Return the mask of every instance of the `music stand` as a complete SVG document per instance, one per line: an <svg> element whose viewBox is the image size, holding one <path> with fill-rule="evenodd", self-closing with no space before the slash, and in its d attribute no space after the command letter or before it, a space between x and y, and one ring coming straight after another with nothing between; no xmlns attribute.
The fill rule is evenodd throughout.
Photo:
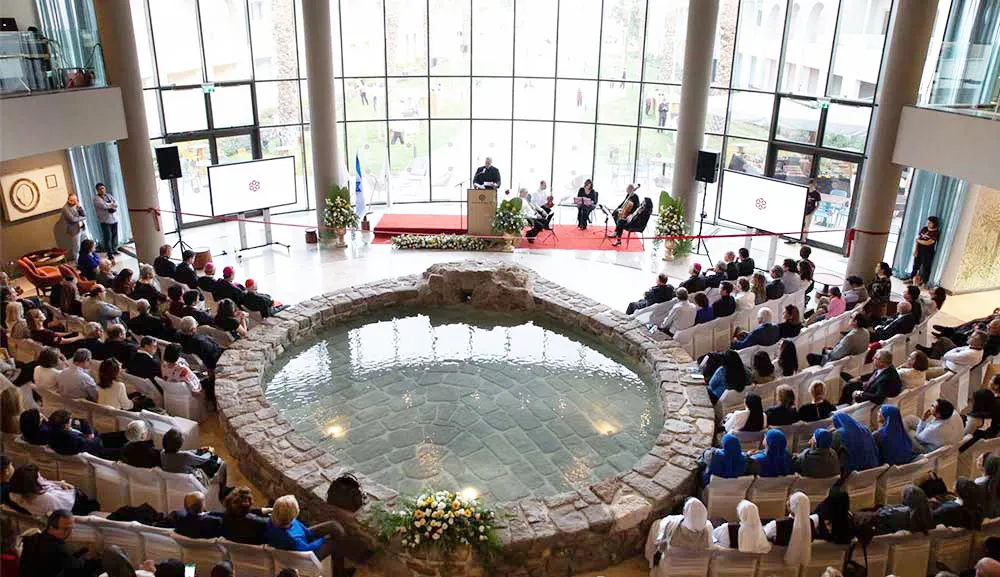
<svg viewBox="0 0 1000 577"><path fill-rule="evenodd" d="M608 239L609 221L611 217L611 212L603 204L598 204L597 207L600 211L604 213L605 217L605 228L604 232L602 236L602 240L601 245Z"/></svg>

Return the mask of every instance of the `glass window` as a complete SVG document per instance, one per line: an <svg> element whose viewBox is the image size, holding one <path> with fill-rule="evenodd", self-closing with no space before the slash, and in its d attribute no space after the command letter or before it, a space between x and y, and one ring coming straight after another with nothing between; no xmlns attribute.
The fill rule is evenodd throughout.
<svg viewBox="0 0 1000 577"><path fill-rule="evenodd" d="M218 161L219 164L248 161L253 159L251 137L248 133L247 135L240 135L221 137L217 137L216 142Z"/></svg>
<svg viewBox="0 0 1000 577"><path fill-rule="evenodd" d="M557 84L556 119L566 121L595 122L597 82L595 81L558 79Z"/></svg>
<svg viewBox="0 0 1000 577"><path fill-rule="evenodd" d="M153 59L152 46L144 0L130 0L131 12L140 71L142 78L142 85L145 88L157 86L157 81Z"/></svg>
<svg viewBox="0 0 1000 577"><path fill-rule="evenodd" d="M345 81L346 99L345 112L347 121L361 120L384 119L386 115L385 80L381 78L368 78L366 79L350 79Z"/></svg>
<svg viewBox="0 0 1000 577"><path fill-rule="evenodd" d="M178 148L182 177L176 180L178 188L181 212L205 215L213 215L207 172L207 167L212 164L208 139L176 142ZM186 214L182 216L182 223L198 222L207 218L203 216L194 216Z"/></svg>
<svg viewBox="0 0 1000 577"><path fill-rule="evenodd" d="M818 103L810 100L800 100L789 98L782 98L779 105L776 139L809 144L815 144L821 111Z"/></svg>
<svg viewBox="0 0 1000 577"><path fill-rule="evenodd" d="M729 87L732 76L733 55L735 44L739 0L721 0L719 9L715 50L713 62L712 86Z"/></svg>
<svg viewBox="0 0 1000 577"><path fill-rule="evenodd" d="M375 198L385 203L387 187L388 161L387 140L388 134L386 121L377 122L346 122L347 160L347 165L353 176L356 155L360 161L368 201L373 203Z"/></svg>
<svg viewBox="0 0 1000 577"><path fill-rule="evenodd" d="M672 182L676 133L673 131L644 128L640 130L638 160L636 166L636 182L641 183L647 196L657 199L659 191L664 190L670 191Z"/></svg>
<svg viewBox="0 0 1000 577"><path fill-rule="evenodd" d="M726 152L722 166L723 169L737 171L755 175L764 175L766 165L768 146L767 142L728 137L726 145Z"/></svg>
<svg viewBox="0 0 1000 577"><path fill-rule="evenodd" d="M514 0L473 0L472 27L473 37L472 60L472 69L476 74L508 76L512 75Z"/></svg>
<svg viewBox="0 0 1000 577"><path fill-rule="evenodd" d="M295 0L294 3L296 27L296 40L298 48L299 78L308 78L307 63L305 53L304 31L302 7L302 0ZM331 20L333 43L334 43L333 50L335 57L335 74L342 75L343 71L338 68L341 62L340 50L342 45L342 39L339 33L339 16L335 7L331 3ZM332 26L335 21L338 26Z"/></svg>
<svg viewBox="0 0 1000 577"><path fill-rule="evenodd" d="M682 78L688 7L688 0L662 0L658 2L650 2L648 10L648 22L646 26L646 39L644 63L644 80L650 82L680 82Z"/></svg>
<svg viewBox="0 0 1000 577"><path fill-rule="evenodd" d="M390 193L393 202L421 201L426 202L429 198L429 185L431 178L428 151L428 120L410 120L406 121L394 120L389 122L389 154L391 162Z"/></svg>
<svg viewBox="0 0 1000 577"><path fill-rule="evenodd" d="M170 186L170 181L157 179L155 180L157 187L157 196L159 207L163 210L174 210ZM176 215L169 213L165 213L161 215L161 222L165 235L176 231ZM158 165L155 154L155 149L165 145L162 139L153 139L150 141L151 147L151 159L153 166L154 173L158 173Z"/></svg>
<svg viewBox="0 0 1000 577"><path fill-rule="evenodd" d="M518 119L539 120L549 120L553 119L554 92L555 81L550 79L524 78L514 78L515 95L514 106L514 117Z"/></svg>
<svg viewBox="0 0 1000 577"><path fill-rule="evenodd" d="M305 165L305 158L302 127L297 125L260 129L261 150L262 158L271 158L289 156L294 156L296 160L295 164L297 201L295 205L281 208L282 212L307 209L307 191Z"/></svg>
<svg viewBox="0 0 1000 577"><path fill-rule="evenodd" d="M470 1L453 2L446 0L430 0L430 73L436 75L470 75L470 53L471 24Z"/></svg>
<svg viewBox="0 0 1000 577"><path fill-rule="evenodd" d="M343 36L343 75L348 77L367 76L381 76L385 74L385 54L383 0L340 0L340 14L344 24L341 31Z"/></svg>
<svg viewBox="0 0 1000 577"><path fill-rule="evenodd" d="M499 169L501 176L501 190L511 187L511 121L485 121L477 120L472 122L472 160L470 174L474 174L474 170L483 164L483 160L487 157L491 157L494 165Z"/></svg>
<svg viewBox="0 0 1000 577"><path fill-rule="evenodd" d="M703 183L698 187L699 199L699 211L701 207L701 195L707 195L705 202L706 222L715 222L716 218L716 211L719 192L719 188L721 181L717 180L714 184ZM723 137L718 135L706 135L702 148L703 150L721 153L723 145Z"/></svg>
<svg viewBox="0 0 1000 577"><path fill-rule="evenodd" d="M568 196L575 196L578 190L586 179L592 179L592 175L595 126L590 124L555 123L555 145L553 149L553 173L550 187L558 203L561 198Z"/></svg>
<svg viewBox="0 0 1000 577"><path fill-rule="evenodd" d="M219 86L211 94L213 121L214 128L223 128L239 126L249 126L254 124L254 120L249 85L237 85L235 86Z"/></svg>
<svg viewBox="0 0 1000 577"><path fill-rule="evenodd" d="M427 75L427 44L428 40L427 23L427 5L425 1L402 0L386 0L385 28L386 32L386 52L389 75Z"/></svg>
<svg viewBox="0 0 1000 577"><path fill-rule="evenodd" d="M790 182L797 184L807 184L811 176L813 156L786 150L779 148L777 152L774 171L773 178Z"/></svg>
<svg viewBox="0 0 1000 577"><path fill-rule="evenodd" d="M517 0L515 15L516 21L515 65L514 74L518 76L536 76L551 77L555 75L555 62L558 0Z"/></svg>
<svg viewBox="0 0 1000 577"><path fill-rule="evenodd" d="M470 118L471 83L469 78L431 78L431 116L439 118Z"/></svg>
<svg viewBox="0 0 1000 577"><path fill-rule="evenodd" d="M388 112L390 118L401 118L406 119L427 118L428 114L428 82L426 78L410 78L406 79L388 79Z"/></svg>
<svg viewBox="0 0 1000 577"><path fill-rule="evenodd" d="M147 120L148 131L151 138L157 138L163 135L163 129L159 112L159 106L157 96L158 90L143 90L145 112Z"/></svg>
<svg viewBox="0 0 1000 577"><path fill-rule="evenodd" d="M773 92L776 85L781 48L783 26L785 20L786 2L772 2L767 4L752 2L741 2L732 75L732 88L752 89Z"/></svg>
<svg viewBox="0 0 1000 577"><path fill-rule="evenodd" d="M303 120L303 123L309 124L310 120L308 85L307 79L300 81L300 94ZM341 99L337 103L337 121L343 121L345 113L345 108ZM338 97L342 96L342 88L343 80L334 82L338 89Z"/></svg>
<svg viewBox="0 0 1000 577"><path fill-rule="evenodd" d="M604 5L600 65L600 75L602 79L623 80L640 80L643 46L643 37L645 18L645 2L641 0L604 0Z"/></svg>
<svg viewBox="0 0 1000 577"><path fill-rule="evenodd" d="M671 86L643 84L643 101L640 122L644 126L676 129L680 108L680 102L681 86Z"/></svg>
<svg viewBox="0 0 1000 577"><path fill-rule="evenodd" d="M602 123L636 125L639 108L639 83L621 83L617 82L603 82L598 95L599 100L598 111L598 122Z"/></svg>
<svg viewBox="0 0 1000 577"><path fill-rule="evenodd" d="M540 180L551 181L553 130L553 122L544 122L516 121L513 127L513 148L514 154L510 185L511 190L519 190L522 186L532 192L539 188Z"/></svg>
<svg viewBox="0 0 1000 577"><path fill-rule="evenodd" d="M841 0L840 15L834 50L832 68L826 95L835 98L852 99L873 101L879 73L888 20L892 5L891 0Z"/></svg>
<svg viewBox="0 0 1000 577"><path fill-rule="evenodd" d="M797 21L792 23L790 29L799 32L795 34L789 34L784 55L785 61L782 77L781 88L783 92L819 96L825 93L838 4L817 2L800 14ZM793 17L799 4L795 2L793 10Z"/></svg>
<svg viewBox="0 0 1000 577"><path fill-rule="evenodd" d="M285 0L251 0L249 16L255 80L284 79L298 78L299 61L296 51L294 6ZM339 38L334 38L334 45L339 47Z"/></svg>
<svg viewBox="0 0 1000 577"><path fill-rule="evenodd" d="M617 199L623 197L626 185L633 181L634 160L636 152L636 145L637 129L633 128L606 126L597 126L596 150L594 165L594 188L601 192L603 204L617 203Z"/></svg>
<svg viewBox="0 0 1000 577"><path fill-rule="evenodd" d="M201 84L202 80L201 56L196 13L196 0L149 0L149 6L153 28L152 32L157 58L160 86Z"/></svg>
<svg viewBox="0 0 1000 577"><path fill-rule="evenodd" d="M822 146L827 147L864 153L872 109L867 106L853 106L831 103L828 108Z"/></svg>
<svg viewBox="0 0 1000 577"><path fill-rule="evenodd" d="M469 179L471 128L470 120L433 120L431 124L431 151L430 158L432 174L432 200L460 200L465 198L465 190L470 187Z"/></svg>
<svg viewBox="0 0 1000 577"><path fill-rule="evenodd" d="M306 179L305 178L306 185L307 207L312 207L314 203L312 199L313 194L312 190L313 184L311 177L313 168L312 160L311 133L311 126L307 124L303 126L303 144L304 156ZM341 130L338 126L339 135L342 143L346 143L346 122ZM344 145L344 156L347 157L347 147ZM346 169L346 158L345 160L345 171Z"/></svg>
<svg viewBox="0 0 1000 577"><path fill-rule="evenodd" d="M821 201L808 226L807 239L838 248L843 245L845 234L842 230L848 226L851 208L859 174L859 165L853 162L820 157L817 171L816 186L821 196Z"/></svg>
<svg viewBox="0 0 1000 577"><path fill-rule="evenodd" d="M770 132L770 127L773 113L774 95L770 94L751 92L733 91L730 96L729 125L727 133L732 135L760 139L768 139Z"/></svg>
<svg viewBox="0 0 1000 577"><path fill-rule="evenodd" d="M175 133L208 129L204 93L199 89L184 89L182 90L165 90L161 92L163 111L166 125L165 129L169 133Z"/></svg>
<svg viewBox="0 0 1000 577"><path fill-rule="evenodd" d="M226 81L250 79L252 75L251 69L250 50L247 26L246 0L217 0L210 2L199 2L201 17L201 29L203 37L207 77L208 81Z"/></svg>
<svg viewBox="0 0 1000 577"><path fill-rule="evenodd" d="M560 2L559 8L558 63L557 74L563 78L597 78L601 30L601 12L602 0L575 0L571 2Z"/></svg>
<svg viewBox="0 0 1000 577"><path fill-rule="evenodd" d="M512 115L512 78L473 78L472 113L472 118L487 118L510 119Z"/></svg>
<svg viewBox="0 0 1000 577"><path fill-rule="evenodd" d="M726 122L726 115L728 100L728 91L723 89L714 89L710 89L706 114L705 132L721 134L725 132Z"/></svg>
<svg viewBox="0 0 1000 577"><path fill-rule="evenodd" d="M302 122L300 106L299 81L292 80L290 81L282 81L260 82L256 83L256 92L258 116L258 124L262 126L273 125L297 124ZM213 115L216 110L213 106Z"/></svg>

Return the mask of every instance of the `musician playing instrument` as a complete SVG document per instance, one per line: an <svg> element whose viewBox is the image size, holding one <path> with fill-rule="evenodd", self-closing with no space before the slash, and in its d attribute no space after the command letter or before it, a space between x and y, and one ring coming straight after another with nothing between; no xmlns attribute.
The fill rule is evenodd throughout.
<svg viewBox="0 0 1000 577"><path fill-rule="evenodd" d="M612 213L612 217L615 222L626 220L639 206L640 202L638 195L635 192L639 186L633 184L629 184L626 193L626 197L623 201ZM608 237L615 236L608 233Z"/></svg>

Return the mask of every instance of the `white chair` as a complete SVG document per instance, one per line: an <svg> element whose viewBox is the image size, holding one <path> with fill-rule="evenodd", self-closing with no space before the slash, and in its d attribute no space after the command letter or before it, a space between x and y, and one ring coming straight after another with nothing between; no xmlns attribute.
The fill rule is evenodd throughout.
<svg viewBox="0 0 1000 577"><path fill-rule="evenodd" d="M980 474L976 469L976 462L979 456L985 453L995 453L1000 452L1000 438L996 438L985 440L978 440L965 451L959 454L958 465L958 476L974 478Z"/></svg>
<svg viewBox="0 0 1000 577"><path fill-rule="evenodd" d="M89 462L82 455L73 455L71 456L59 456L56 460L58 468L58 479L62 480L73 485L88 496L92 496L96 494L96 485L94 475L94 471Z"/></svg>
<svg viewBox="0 0 1000 577"><path fill-rule="evenodd" d="M891 542L889 554L887 573L899 577L926 577L930 551L930 541L923 533L901 537L894 537Z"/></svg>
<svg viewBox="0 0 1000 577"><path fill-rule="evenodd" d="M922 455L912 462L904 465L891 465L886 472L879 477L876 488L876 499L879 504L891 505L900 503L902 499L902 493L907 486L914 485L919 485L922 481L927 479L934 470L934 463L930 461Z"/></svg>
<svg viewBox="0 0 1000 577"><path fill-rule="evenodd" d="M937 572L937 563L942 563L955 573L960 573L967 569L971 568L978 558L973 556L973 542L974 532L965 529L955 528L932 529L928 534L930 539L930 553L928 561L928 574Z"/></svg>
<svg viewBox="0 0 1000 577"><path fill-rule="evenodd" d="M671 308L677 303L676 299L672 299L662 303L654 304L639 310L633 313L632 318L644 324L659 326L670 312Z"/></svg>
<svg viewBox="0 0 1000 577"><path fill-rule="evenodd" d="M226 560L226 553L219 545L219 539L191 539L175 533L174 540L182 547L183 555L182 561L186 564L195 564L197 575L208 575L216 564Z"/></svg>
<svg viewBox="0 0 1000 577"><path fill-rule="evenodd" d="M186 494L197 491L203 493L206 498L205 510L221 510L221 502L218 496L219 489L217 483L204 483L197 475L182 473L171 473L156 469L163 483L166 503L165 510L173 511L183 508L183 501Z"/></svg>
<svg viewBox="0 0 1000 577"><path fill-rule="evenodd" d="M875 576L883 576L888 574L889 553L891 545L890 541L891 537L883 536L876 536L868 546L867 557L867 561L868 575ZM864 564L866 560L861 546L856 546L853 552L851 559L859 563Z"/></svg>
<svg viewBox="0 0 1000 577"><path fill-rule="evenodd" d="M45 479L54 481L60 479L58 469L57 454L47 447L34 447L30 450L32 462L38 467L40 473Z"/></svg>
<svg viewBox="0 0 1000 577"><path fill-rule="evenodd" d="M796 475L786 475L788 476L767 478L757 477L747 491L747 499L758 506L761 518L779 518L785 515L789 489L796 480Z"/></svg>
<svg viewBox="0 0 1000 577"><path fill-rule="evenodd" d="M248 545L220 539L219 546L228 553L229 559L235 567L239 568L239 577L274 577L275 571L272 549L267 546Z"/></svg>
<svg viewBox="0 0 1000 577"><path fill-rule="evenodd" d="M802 423L792 426L791 432L785 434L788 439L789 448L794 454L807 448L816 430L821 429L829 429L832 425L832 419L829 418L811 423Z"/></svg>
<svg viewBox="0 0 1000 577"><path fill-rule="evenodd" d="M728 388L721 396L716 404L716 408L719 418L723 418L727 415L735 411L740 410L744 407L746 394L757 392L755 386L751 386L744 389L742 393Z"/></svg>
<svg viewBox="0 0 1000 577"><path fill-rule="evenodd" d="M855 403L846 407L837 410L836 412L845 413L847 414L858 423L870 428L873 422L873 412L878 407L869 401L859 403Z"/></svg>
<svg viewBox="0 0 1000 577"><path fill-rule="evenodd" d="M797 476L789 489L789 494L797 492L802 492L808 496L813 511L827 497L831 488L839 481L840 477L836 476L825 478L812 478Z"/></svg>
<svg viewBox="0 0 1000 577"><path fill-rule="evenodd" d="M933 463L935 474L944 481L946 485L950 490L954 489L958 476L959 447L956 445L949 445L937 449L925 455L926 458Z"/></svg>
<svg viewBox="0 0 1000 577"><path fill-rule="evenodd" d="M758 559L756 555L744 553L734 550L716 550L713 556L709 572L709 577L754 577L757 570Z"/></svg>
<svg viewBox="0 0 1000 577"><path fill-rule="evenodd" d="M757 577L798 577L801 567L797 565L788 565L784 563L785 547L774 546L770 553L758 556L758 562Z"/></svg>
<svg viewBox="0 0 1000 577"><path fill-rule="evenodd" d="M691 552L672 551L663 556L659 565L650 571L650 577L705 577L708 572L712 557L711 551L697 553Z"/></svg>
<svg viewBox="0 0 1000 577"><path fill-rule="evenodd" d="M149 469L130 466L119 461L116 465L124 476L128 477L129 497L129 505L137 506L147 503L156 511L167 511L162 480L156 468Z"/></svg>
<svg viewBox="0 0 1000 577"><path fill-rule="evenodd" d="M122 371L120 375L129 392L139 392L152 400L157 408L163 408L163 395L153 384L150 380L137 377L126 372Z"/></svg>
<svg viewBox="0 0 1000 577"><path fill-rule="evenodd" d="M728 317L723 317L716 320L713 329L713 350L718 351L726 351L731 345L733 331L732 324L732 314Z"/></svg>
<svg viewBox="0 0 1000 577"><path fill-rule="evenodd" d="M154 377L155 381L163 390L165 410L171 415L178 416L198 422L202 421L207 417L204 405L204 395L199 396L193 395L186 383L177 381L168 381L158 377Z"/></svg>
<svg viewBox="0 0 1000 577"><path fill-rule="evenodd" d="M157 446L162 446L162 438L169 429L176 429L181 432L184 441L181 449L196 449L200 447L200 428L198 422L178 416L163 415L144 410L138 415L151 426L154 441Z"/></svg>
<svg viewBox="0 0 1000 577"><path fill-rule="evenodd" d="M877 481L888 469L889 465L881 465L881 466L863 471L853 471L848 477L844 483L844 489L849 493L851 508L854 511L874 507L876 503L877 485Z"/></svg>
<svg viewBox="0 0 1000 577"><path fill-rule="evenodd" d="M312 552L301 552L272 549L272 552L276 567L296 569L301 577L323 577L324 573L324 565L329 566L330 564L329 559L321 563Z"/></svg>
<svg viewBox="0 0 1000 577"><path fill-rule="evenodd" d="M900 395L886 399L886 404L895 405L903 417L913 415L919 418L921 415L920 410L923 400L923 391L915 389L903 390Z"/></svg>
<svg viewBox="0 0 1000 577"><path fill-rule="evenodd" d="M197 330L199 333L207 335L216 341L218 345L224 348L227 348L232 345L235 340L231 334L227 332L210 325L200 325Z"/></svg>
<svg viewBox="0 0 1000 577"><path fill-rule="evenodd" d="M731 433L740 440L742 451L748 451L760 448L765 435L766 431L751 432L737 431L738 432Z"/></svg>
<svg viewBox="0 0 1000 577"><path fill-rule="evenodd" d="M73 529L70 535L66 540L67 548L70 552L75 552L85 548L95 551L99 551L103 550L102 543L102 535L99 529L94 524L90 516L75 516Z"/></svg>
<svg viewBox="0 0 1000 577"><path fill-rule="evenodd" d="M174 539L175 534L172 529L148 526L142 526L141 533L146 559L162 560L167 559L183 559L183 548Z"/></svg>
<svg viewBox="0 0 1000 577"><path fill-rule="evenodd" d="M751 475L734 478L723 478L712 475L709 484L704 491L704 499L710 518L721 518L729 520L737 520L736 511L737 504L746 497L747 492L755 477Z"/></svg>
<svg viewBox="0 0 1000 577"><path fill-rule="evenodd" d="M693 358L698 358L703 355L714 351L714 339L713 326L714 320L705 324L692 327L693 351Z"/></svg>
<svg viewBox="0 0 1000 577"><path fill-rule="evenodd" d="M96 488L95 496L105 511L113 511L129 503L128 477L117 468L116 463L86 453L82 455L93 468Z"/></svg>
<svg viewBox="0 0 1000 577"><path fill-rule="evenodd" d="M804 566L800 577L821 577L825 571L827 567L842 568L847 549L845 545L840 545L821 540L817 540L812 543L812 553L810 562Z"/></svg>
<svg viewBox="0 0 1000 577"><path fill-rule="evenodd" d="M122 548L126 555L133 564L142 563L145 559L141 533L143 526L137 522L129 522L111 521L92 515L90 519L93 526L100 531L104 548L116 545Z"/></svg>

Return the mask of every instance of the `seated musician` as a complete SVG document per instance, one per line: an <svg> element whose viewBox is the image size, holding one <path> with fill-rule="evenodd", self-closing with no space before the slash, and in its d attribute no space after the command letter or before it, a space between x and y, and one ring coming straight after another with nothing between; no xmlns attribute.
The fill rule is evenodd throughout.
<svg viewBox="0 0 1000 577"><path fill-rule="evenodd" d="M636 207L626 212L624 217L616 220L616 229L614 235L616 239L612 246L620 246L622 233L626 230L634 232L642 232L645 228L652 212L652 201L647 197L641 204L637 204Z"/></svg>
<svg viewBox="0 0 1000 577"><path fill-rule="evenodd" d="M534 239L540 232L546 228L550 220L554 205L554 199L551 195L546 197L545 203L538 207L535 207L537 217L529 219L529 222L533 227L526 233L526 237L529 243L534 243Z"/></svg>

